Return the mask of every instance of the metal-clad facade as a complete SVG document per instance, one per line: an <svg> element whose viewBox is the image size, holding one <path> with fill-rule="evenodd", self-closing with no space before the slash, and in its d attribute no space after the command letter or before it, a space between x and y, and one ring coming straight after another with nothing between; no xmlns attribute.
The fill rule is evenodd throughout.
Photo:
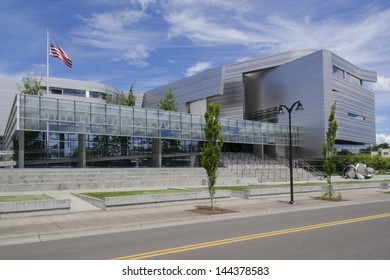
<svg viewBox="0 0 390 280"><path fill-rule="evenodd" d="M336 55L332 54L332 64L344 71L344 77L340 77L333 75L331 80L333 97L337 104L336 115L339 125L339 129L337 135L337 139L366 144L375 144L376 140L375 119L375 98L374 94L366 89L362 86L348 81L347 75L351 75L363 81L376 82L376 73L369 71L359 69Z"/></svg>
<svg viewBox="0 0 390 280"><path fill-rule="evenodd" d="M163 97L167 91L172 90L179 105L179 112L187 112L186 105L188 102L200 100L212 96L223 94L222 87L223 83L222 78L222 67L217 68L208 70L198 74L176 82L165 85L147 92L144 94L143 107L150 108L157 108L161 97Z"/></svg>
<svg viewBox="0 0 390 280"><path fill-rule="evenodd" d="M189 102L208 97L208 102L219 103L222 108L221 116L230 118L243 119L246 114L253 113L277 107L282 104L289 107L299 99L302 103L305 111L297 112L292 112L292 124L300 127L300 134L301 156L308 157L321 156L321 147L327 131L327 122L333 101L337 102L336 117L339 123L339 128L337 134L337 140L342 143L354 143L375 144L375 107L374 94L363 87L362 82L376 82L377 76L376 72L361 69L342 58L326 50L304 50L285 53L233 64L221 67L219 75L215 76L216 69L210 70L188 78L151 91L145 94L145 106L157 106L160 98L168 88L172 88L179 101L181 112L186 110L184 102ZM279 123L288 124L288 114L276 116ZM221 83L220 90L212 86L219 77ZM334 73L334 66L340 69L339 73ZM344 76L340 76L341 71Z"/></svg>

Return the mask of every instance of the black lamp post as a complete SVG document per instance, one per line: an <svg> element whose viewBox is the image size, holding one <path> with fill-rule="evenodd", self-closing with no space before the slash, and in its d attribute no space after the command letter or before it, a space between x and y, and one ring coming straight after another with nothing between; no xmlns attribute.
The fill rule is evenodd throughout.
<svg viewBox="0 0 390 280"><path fill-rule="evenodd" d="M283 107L288 111L289 117L289 155L290 175L290 200L289 204L295 204L293 190L293 175L292 156L292 142L291 123L291 113L295 105L298 107L294 110L297 111L302 111L304 110L302 105L300 101L296 101L289 109L288 107L284 105L280 105L279 107L278 114L284 114Z"/></svg>

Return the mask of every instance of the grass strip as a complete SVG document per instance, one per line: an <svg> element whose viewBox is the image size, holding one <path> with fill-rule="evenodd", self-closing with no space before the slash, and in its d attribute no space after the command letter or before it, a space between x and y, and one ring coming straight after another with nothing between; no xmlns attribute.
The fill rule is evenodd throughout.
<svg viewBox="0 0 390 280"><path fill-rule="evenodd" d="M215 188L218 190L223 190L240 191L244 191L250 189L260 189L273 188L284 187L288 187L291 185L288 183L284 184L284 183L281 184L265 185L258 185L236 186L219 186ZM390 182L389 180L371 180L366 180L347 181L343 182L336 182L332 183L333 186L342 185L357 184L378 183L378 184L383 183ZM325 182L315 182L295 183L294 181L294 186L316 186L325 187L329 185Z"/></svg>
<svg viewBox="0 0 390 280"><path fill-rule="evenodd" d="M250 189L263 189L281 187L286 187L290 185L283 186L281 185L249 185L247 186L220 186L216 187L216 190L222 190L239 191L244 191Z"/></svg>
<svg viewBox="0 0 390 280"><path fill-rule="evenodd" d="M46 195L15 195L13 196L0 196L0 202L15 202L28 201L47 200L54 199Z"/></svg>
<svg viewBox="0 0 390 280"><path fill-rule="evenodd" d="M99 199L103 199L106 197L130 196L143 195L165 194L179 193L186 192L190 192L190 190L176 189L165 189L163 190L147 190L131 191L127 191L107 192L94 192L82 193L80 194Z"/></svg>

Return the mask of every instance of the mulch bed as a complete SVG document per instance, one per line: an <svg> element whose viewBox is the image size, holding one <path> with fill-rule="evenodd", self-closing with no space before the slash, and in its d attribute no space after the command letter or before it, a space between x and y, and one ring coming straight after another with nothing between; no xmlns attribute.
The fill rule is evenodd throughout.
<svg viewBox="0 0 390 280"><path fill-rule="evenodd" d="M199 214L206 215L212 215L225 214L239 212L234 210L222 208L216 207L214 207L214 211L211 211L211 208L208 206L198 206L194 209L186 210L187 211Z"/></svg>

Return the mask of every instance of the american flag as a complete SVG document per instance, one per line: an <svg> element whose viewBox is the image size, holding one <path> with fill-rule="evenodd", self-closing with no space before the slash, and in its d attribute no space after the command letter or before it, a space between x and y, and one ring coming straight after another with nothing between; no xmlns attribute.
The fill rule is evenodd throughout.
<svg viewBox="0 0 390 280"><path fill-rule="evenodd" d="M50 56L58 58L64 62L68 67L72 68L72 61L71 59L59 45L54 43L52 40L50 43Z"/></svg>

